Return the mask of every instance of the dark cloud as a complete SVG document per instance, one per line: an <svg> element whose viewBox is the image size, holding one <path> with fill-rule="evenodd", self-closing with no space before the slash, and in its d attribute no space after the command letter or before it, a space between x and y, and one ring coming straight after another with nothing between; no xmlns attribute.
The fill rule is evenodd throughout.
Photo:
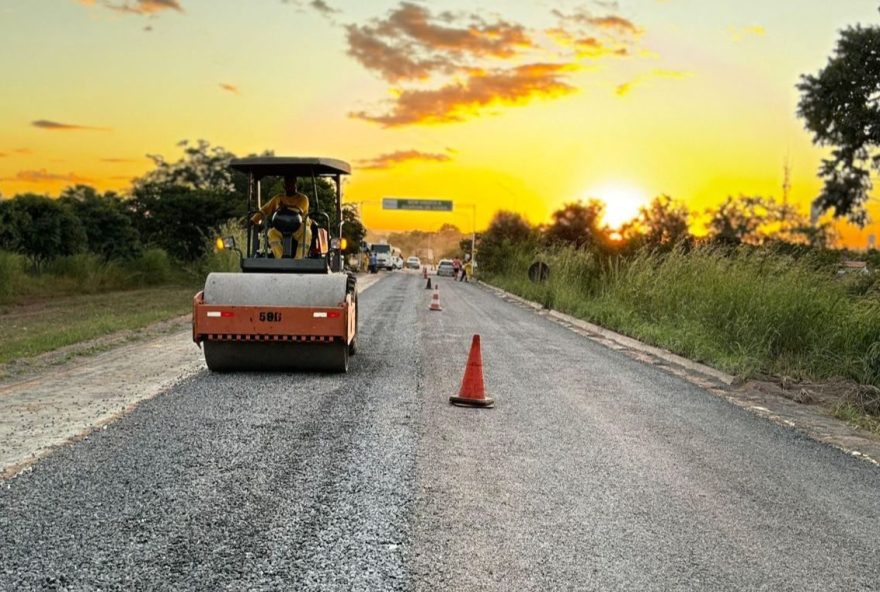
<svg viewBox="0 0 880 592"><path fill-rule="evenodd" d="M340 12L339 10L334 8L329 5L323 0L312 0L309 5L314 9L325 16L329 16Z"/></svg>
<svg viewBox="0 0 880 592"><path fill-rule="evenodd" d="M75 124L61 123L49 120L44 120L39 120L31 121L31 125L41 129L55 131L110 131L109 128L95 127Z"/></svg>
<svg viewBox="0 0 880 592"><path fill-rule="evenodd" d="M521 105L533 100L554 98L575 92L575 88L565 80L565 74L574 67L566 64L536 63L492 71L473 71L464 82L452 82L437 89L423 90L415 89L402 91L388 112L381 114L371 114L364 112L351 113L352 117L380 124L384 127L394 127L416 124L429 124L459 122L489 107Z"/></svg>
<svg viewBox="0 0 880 592"><path fill-rule="evenodd" d="M225 92L228 92L236 95L240 95L240 91L237 85L228 83L219 83L219 88Z"/></svg>
<svg viewBox="0 0 880 592"><path fill-rule="evenodd" d="M370 170L385 170L391 168L396 165L408 162L447 162L451 160L451 155L440 153L428 153L415 150L403 150L379 155L371 158L358 161L358 165L361 169Z"/></svg>
<svg viewBox="0 0 880 592"><path fill-rule="evenodd" d="M436 71L448 72L454 70L456 66L453 60L437 56L421 58L417 57L409 48L397 46L388 43L363 28L351 25L346 28L349 47L348 53L366 68L376 72L386 80L393 82L401 80L422 80L427 78Z"/></svg>

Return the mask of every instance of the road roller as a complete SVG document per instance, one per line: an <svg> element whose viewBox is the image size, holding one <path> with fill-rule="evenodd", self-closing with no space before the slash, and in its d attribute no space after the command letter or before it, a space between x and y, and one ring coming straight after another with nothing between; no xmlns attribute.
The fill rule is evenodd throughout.
<svg viewBox="0 0 880 592"><path fill-rule="evenodd" d="M248 180L248 212L244 250L231 237L219 238L217 247L231 249L239 253L241 273L210 273L203 290L195 295L193 305L193 340L203 348L206 364L211 371L348 372L349 357L356 352L357 326L357 277L343 270L342 207L342 176L350 174L350 165L344 161L326 158L280 157L255 157L231 160L230 167L245 174ZM297 179L311 179L314 192L309 196L287 189L277 196L264 200L264 188L280 178L295 188ZM335 217L320 209L317 191L319 182L330 181L335 188Z"/></svg>

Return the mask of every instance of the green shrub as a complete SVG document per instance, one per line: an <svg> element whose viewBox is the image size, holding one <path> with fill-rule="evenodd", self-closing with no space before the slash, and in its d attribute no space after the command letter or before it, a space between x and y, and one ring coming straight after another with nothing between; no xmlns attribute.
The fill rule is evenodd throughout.
<svg viewBox="0 0 880 592"><path fill-rule="evenodd" d="M174 268L168 254L163 249L157 248L145 249L141 256L128 263L134 283L140 286L153 286L168 283L171 281L174 275Z"/></svg>
<svg viewBox="0 0 880 592"><path fill-rule="evenodd" d="M0 302L5 302L10 300L17 294L23 292L28 279L25 272L26 264L26 259L20 255L4 251L0 251Z"/></svg>

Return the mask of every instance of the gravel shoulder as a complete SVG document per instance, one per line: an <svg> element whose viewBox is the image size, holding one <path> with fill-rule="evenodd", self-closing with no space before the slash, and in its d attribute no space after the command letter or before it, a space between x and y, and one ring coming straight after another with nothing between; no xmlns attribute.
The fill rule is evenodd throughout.
<svg viewBox="0 0 880 592"><path fill-rule="evenodd" d="M75 441L129 413L140 402L160 394L178 382L204 369L203 354L190 338L190 316L158 323L145 333L126 331L43 355L28 365L29 370L17 380L0 382L0 478L9 477L25 469L60 446ZM360 291L366 290L383 276L376 275L359 278ZM100 352L88 356L89 351Z"/></svg>

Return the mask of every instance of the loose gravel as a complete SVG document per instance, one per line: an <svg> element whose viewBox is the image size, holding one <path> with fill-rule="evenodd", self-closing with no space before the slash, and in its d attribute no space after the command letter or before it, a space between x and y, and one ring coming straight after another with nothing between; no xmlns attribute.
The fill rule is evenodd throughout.
<svg viewBox="0 0 880 592"><path fill-rule="evenodd" d="M405 304L422 293L400 281L390 285L378 284L362 296L361 355L353 357L349 375L200 374L141 406L130 415L80 443L59 451L26 473L4 484L0 493L0 589L119 590L185 589L192 590L388 590L409 588L406 569L407 521L413 493L418 381L417 333L405 329L415 326L416 308Z"/></svg>

